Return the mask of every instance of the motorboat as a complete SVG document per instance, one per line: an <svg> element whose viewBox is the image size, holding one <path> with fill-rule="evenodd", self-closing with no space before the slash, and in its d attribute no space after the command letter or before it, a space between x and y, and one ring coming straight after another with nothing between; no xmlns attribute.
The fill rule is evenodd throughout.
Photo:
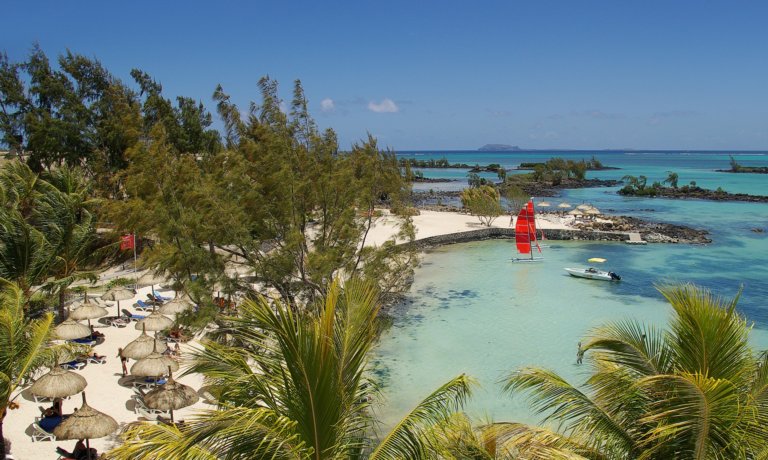
<svg viewBox="0 0 768 460"><path fill-rule="evenodd" d="M621 277L617 274L613 272L601 270L591 267L587 268L564 268L571 276L589 279L611 281L620 281Z"/></svg>

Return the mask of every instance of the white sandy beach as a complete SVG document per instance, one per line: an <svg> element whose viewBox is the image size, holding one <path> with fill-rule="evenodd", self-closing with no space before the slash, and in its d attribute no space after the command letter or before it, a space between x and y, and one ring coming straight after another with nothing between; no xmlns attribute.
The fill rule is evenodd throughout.
<svg viewBox="0 0 768 460"><path fill-rule="evenodd" d="M117 384L122 377L120 360L117 356L118 350L139 336L140 331L136 330L133 322L124 328L111 327L92 319L92 324L105 335L105 341L94 348L94 352L107 357L107 364L88 364L84 369L77 371L89 382L85 391L90 406L115 418L121 426L139 420L133 409L133 389ZM58 445L71 452L76 441L49 441L31 442L31 425L40 414L39 406L49 407L51 403L36 403L29 391L23 391L15 400L21 408L9 411L4 423L4 434L12 443L12 453L17 460L42 460L59 458L55 450ZM421 211L421 215L413 217L417 239L433 236L479 229L483 228L476 217L465 214L447 212ZM378 219L366 239L366 245L381 245L396 233L396 219L384 211L385 215ZM548 214L537 215L538 227L544 229L568 229L573 222L573 216ZM113 447L117 441L117 433L109 437L92 440L91 445L101 453ZM120 302L120 306L134 313L143 314L134 309L132 305L138 299L145 299L150 287L141 288L134 299ZM204 382L201 375L192 375L179 378L180 382L199 390ZM64 400L63 410L66 415L82 405L79 394ZM201 400L193 406L175 412L175 417L178 421L199 408L212 408ZM102 274L100 284L109 279L122 275L118 266ZM510 227L510 216L504 215L495 220L493 227ZM194 341L181 345L183 358L186 350L198 343ZM157 291L166 296L174 296L173 291ZM109 309L111 316L116 311L113 305Z"/></svg>

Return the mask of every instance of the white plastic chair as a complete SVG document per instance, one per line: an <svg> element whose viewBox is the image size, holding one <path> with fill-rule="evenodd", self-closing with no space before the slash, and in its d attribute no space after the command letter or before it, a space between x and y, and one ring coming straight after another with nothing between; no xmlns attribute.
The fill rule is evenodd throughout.
<svg viewBox="0 0 768 460"><path fill-rule="evenodd" d="M36 422L32 424L32 433L31 437L33 442L40 441L50 440L51 441L57 441L53 434L46 431Z"/></svg>

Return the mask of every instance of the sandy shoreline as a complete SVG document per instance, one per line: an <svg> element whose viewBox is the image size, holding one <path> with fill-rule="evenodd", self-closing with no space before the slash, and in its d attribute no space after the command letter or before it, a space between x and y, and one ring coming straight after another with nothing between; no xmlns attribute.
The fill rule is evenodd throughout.
<svg viewBox="0 0 768 460"><path fill-rule="evenodd" d="M133 409L133 389L117 384L122 377L120 361L116 356L118 348L123 347L140 335L140 331L136 330L133 322L124 328L111 327L94 320L95 327L106 335L104 342L94 347L94 351L107 357L107 364L89 364L79 372L89 383L85 391L90 406L115 418L121 426L139 420ZM24 391L15 400L21 407L9 411L4 422L4 435L12 441L12 453L17 460L35 459L39 460L59 458L55 450L58 445L71 452L76 441L45 441L33 442L31 438L31 425L40 414L39 406L48 407L51 403L36 403L28 391ZM486 228L481 225L476 217L467 214L423 210L420 215L413 217L417 239ZM397 219L384 210L384 215L376 220L366 239L365 245L380 245L397 234ZM544 229L572 229L575 217L566 215L543 214L537 217L538 227ZM99 285L114 277L129 276L130 272L123 267L112 267L101 274ZM117 435L105 438L92 440L91 445L101 453L115 446ZM145 298L151 287L146 287L139 290L135 298L121 302L120 307L134 313L143 314L132 307L136 300ZM203 383L202 375L190 375L177 379L199 391ZM196 405L175 412L176 420L180 419L200 408L212 408L201 399ZM79 394L64 401L63 407L64 413L70 413L82 403ZM501 228L510 227L510 216L504 215L495 220L492 227ZM181 345L182 355L198 342L194 341ZM160 291L163 295L173 297L173 291ZM115 306L111 303L110 314L115 314Z"/></svg>

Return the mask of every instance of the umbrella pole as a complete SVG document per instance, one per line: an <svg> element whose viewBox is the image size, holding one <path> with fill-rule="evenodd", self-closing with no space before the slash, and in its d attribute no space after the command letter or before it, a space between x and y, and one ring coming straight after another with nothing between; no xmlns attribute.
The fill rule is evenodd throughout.
<svg viewBox="0 0 768 460"><path fill-rule="evenodd" d="M116 301L117 305L117 310L116 319L120 317L120 307L119 300Z"/></svg>
<svg viewBox="0 0 768 460"><path fill-rule="evenodd" d="M86 438L86 443L87 451L86 449L87 455L87 459L90 460L91 460L91 454L89 442L89 438Z"/></svg>
<svg viewBox="0 0 768 460"><path fill-rule="evenodd" d="M175 424L174 419L173 409L171 407L170 411L171 423L174 424Z"/></svg>

